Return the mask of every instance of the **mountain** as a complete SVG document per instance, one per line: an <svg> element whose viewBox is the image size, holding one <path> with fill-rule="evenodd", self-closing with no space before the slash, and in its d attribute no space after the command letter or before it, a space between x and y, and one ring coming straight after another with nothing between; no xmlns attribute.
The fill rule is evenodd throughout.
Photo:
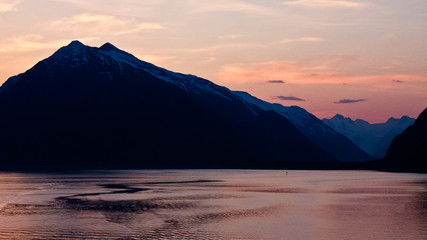
<svg viewBox="0 0 427 240"><path fill-rule="evenodd" d="M371 160L373 158L367 154L346 137L332 129L332 128L304 109L297 106L293 106L287 107L276 103L274 104L256 98L245 92L234 91L234 92L248 102L266 111L274 111L287 119L299 129L305 136L322 149L332 154L336 158L343 162L355 162Z"/></svg>
<svg viewBox="0 0 427 240"><path fill-rule="evenodd" d="M420 115L412 126L409 127L394 139L384 159L380 160L381 166L380 168L388 170L399 171L423 172L427 173L427 108Z"/></svg>
<svg viewBox="0 0 427 240"><path fill-rule="evenodd" d="M378 159L384 157L388 148L395 137L401 133L407 128L414 123L415 119L405 116L399 119L391 118L385 123L370 124L366 121L359 119L353 121L351 118L347 118L338 114L330 119L323 119L322 121L331 127L336 131L347 137L363 150Z"/></svg>
<svg viewBox="0 0 427 240"><path fill-rule="evenodd" d="M140 60L108 43L98 48L86 46L77 41L73 41L27 71L7 80L0 89L1 132L0 137L0 168L59 169L87 168L273 168L287 166L292 163L313 162L333 162L338 160L311 142L287 119L273 111L266 111L249 103L231 91L199 77L172 72Z"/></svg>

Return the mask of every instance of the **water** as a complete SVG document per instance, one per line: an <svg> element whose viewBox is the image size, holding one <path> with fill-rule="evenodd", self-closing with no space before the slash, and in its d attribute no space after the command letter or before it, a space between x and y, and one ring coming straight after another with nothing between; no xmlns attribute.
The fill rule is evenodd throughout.
<svg viewBox="0 0 427 240"><path fill-rule="evenodd" d="M0 239L317 239L427 239L427 175L417 174L386 173L366 171L288 171L287 176L285 171L227 170L155 170L149 171L93 171L53 174L31 173L0 173Z"/></svg>

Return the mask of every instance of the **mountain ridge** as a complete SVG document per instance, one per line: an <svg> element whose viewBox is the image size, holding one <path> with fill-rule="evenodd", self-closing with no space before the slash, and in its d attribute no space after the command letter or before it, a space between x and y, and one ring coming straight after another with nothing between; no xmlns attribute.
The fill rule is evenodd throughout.
<svg viewBox="0 0 427 240"><path fill-rule="evenodd" d="M400 134L394 138L389 148L385 157L377 162L380 170L397 171L422 172L427 174L427 107L415 121L413 125L410 126Z"/></svg>
<svg viewBox="0 0 427 240"><path fill-rule="evenodd" d="M0 125L4 126L0 138L0 160L3 167L56 168L181 168L186 167L217 168L275 168L285 166L292 162L329 162L337 161L334 157L311 142L289 121L276 113L252 106L228 89L196 76L172 72L140 60L108 43L99 48L86 46L77 41L73 41L22 74L11 78L0 88L0 109L7 117L0 119Z"/></svg>
<svg viewBox="0 0 427 240"><path fill-rule="evenodd" d="M280 104L267 102L250 95L247 92L233 91L238 95L247 101L265 110L274 111L287 119L299 129L304 135L321 148L326 151L327 151L342 162L360 162L374 159L367 154L347 138L339 133L303 108L296 106L291 106L287 107Z"/></svg>

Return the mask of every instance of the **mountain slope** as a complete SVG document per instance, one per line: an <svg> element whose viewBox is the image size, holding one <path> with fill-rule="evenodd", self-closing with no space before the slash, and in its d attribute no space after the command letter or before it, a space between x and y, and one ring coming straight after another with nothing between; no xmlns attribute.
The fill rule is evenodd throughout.
<svg viewBox="0 0 427 240"><path fill-rule="evenodd" d="M403 133L399 135L393 140L385 158L381 162L381 168L389 170L406 171L427 172L427 108L420 115L412 126L408 127Z"/></svg>
<svg viewBox="0 0 427 240"><path fill-rule="evenodd" d="M330 153L342 162L351 162L366 161L372 158L348 139L331 128L316 117L302 108L296 106L286 107L279 104L272 104L261 100L252 96L245 92L238 92L234 92L250 103L267 111L273 111L283 116L296 126L305 136L322 149Z"/></svg>
<svg viewBox="0 0 427 240"><path fill-rule="evenodd" d="M286 119L275 113L251 106L229 90L197 77L171 72L140 60L108 43L99 48L86 46L74 41L24 73L9 79L0 90L0 110L5 117L0 119L1 132L0 141L0 162L2 167L21 168L103 168L240 167L281 167L290 162L319 161L337 161L331 155L315 146Z"/></svg>
<svg viewBox="0 0 427 240"><path fill-rule="evenodd" d="M323 119L323 122L327 124L335 130L347 137L362 149L376 158L381 158L385 156L387 150L393 139L407 128L414 123L415 119L404 116L400 119L391 118L385 123L370 124L364 120L358 119L354 121L350 118L346 118L338 114L330 119Z"/></svg>

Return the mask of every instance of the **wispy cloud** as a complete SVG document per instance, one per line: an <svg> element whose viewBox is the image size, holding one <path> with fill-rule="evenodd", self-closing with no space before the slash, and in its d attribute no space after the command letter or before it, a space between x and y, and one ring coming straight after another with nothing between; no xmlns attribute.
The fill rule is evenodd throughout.
<svg viewBox="0 0 427 240"><path fill-rule="evenodd" d="M216 12L239 12L249 14L266 15L270 15L273 13L272 9L267 8L263 6L246 2L248 1L230 0L223 0L209 1L191 0L187 0L187 4L189 5L190 9L193 9L193 12L197 13Z"/></svg>
<svg viewBox="0 0 427 240"><path fill-rule="evenodd" d="M200 61L199 63L203 64L210 63L211 63L217 60L217 58L215 57L206 57L206 58Z"/></svg>
<svg viewBox="0 0 427 240"><path fill-rule="evenodd" d="M59 31L76 32L84 32L99 33L112 32L116 32L120 30L125 28L126 24L123 20L117 19L116 17L108 15L98 14L83 13L83 14L74 15L74 16L57 20L51 23L50 27L55 30Z"/></svg>
<svg viewBox="0 0 427 240"><path fill-rule="evenodd" d="M321 42L326 41L322 38L316 37L302 37L300 38L286 38L281 40L280 43L286 44L289 43L306 42Z"/></svg>
<svg viewBox="0 0 427 240"><path fill-rule="evenodd" d="M193 52L191 53L200 52L217 51L222 49L235 48L264 48L267 46L263 44L247 43L232 43L230 44L220 44L214 45L198 48L187 49L184 51Z"/></svg>
<svg viewBox="0 0 427 240"><path fill-rule="evenodd" d="M166 62L177 58L177 56L169 55L138 55L138 58L145 61L152 63L157 63Z"/></svg>
<svg viewBox="0 0 427 240"><path fill-rule="evenodd" d="M286 79L286 83L291 84L337 84L342 85L343 83L370 86L381 86L382 88L393 87L393 80L399 79L400 81L417 82L422 82L427 83L427 76L420 75L394 74L383 75L355 74L344 73L339 71L340 68L347 65L358 61L358 57L344 56L332 56L321 61L307 60L301 62L293 61L275 61L261 62L253 65L235 64L222 66L219 73L220 79L226 82L241 84L252 82L260 82L264 79Z"/></svg>
<svg viewBox="0 0 427 240"><path fill-rule="evenodd" d="M140 32L142 31L155 30L165 29L166 28L164 25L157 23L150 23L146 22L148 23L142 23L138 24L132 28L118 32L118 33L115 34L119 35L128 34Z"/></svg>
<svg viewBox="0 0 427 240"><path fill-rule="evenodd" d="M171 5L171 3L167 1L161 0L148 0L144 1L136 0L123 0L119 1L115 0L57 0L49 0L58 2L65 3L72 6L84 12L92 11L96 10L97 13L105 13L112 14L116 16L137 17L138 18L142 16L147 17L154 17L158 14L157 10L161 8L164 12L164 8Z"/></svg>
<svg viewBox="0 0 427 240"><path fill-rule="evenodd" d="M266 83L279 84L284 84L285 82L281 80L268 80L270 81L266 81Z"/></svg>
<svg viewBox="0 0 427 240"><path fill-rule="evenodd" d="M0 43L0 52L28 52L41 50L46 49L54 49L68 44L71 40L59 40L53 41L44 39L44 37L40 35L21 35L23 36L18 36L1 40ZM81 41L87 42L93 40L92 38L82 38Z"/></svg>
<svg viewBox="0 0 427 240"><path fill-rule="evenodd" d="M242 37L242 35L235 34L232 34L228 35L221 35L217 37L220 39L236 39Z"/></svg>
<svg viewBox="0 0 427 240"><path fill-rule="evenodd" d="M238 83L252 82L256 82L262 79L296 79L296 74L299 74L300 68L296 62L290 61L270 61L268 62L263 62L248 66L240 64L234 64L222 66L220 72L220 78L226 81Z"/></svg>
<svg viewBox="0 0 427 240"><path fill-rule="evenodd" d="M292 96L274 96L273 99L276 99L284 101L307 101L304 99Z"/></svg>
<svg viewBox="0 0 427 240"><path fill-rule="evenodd" d="M4 12L15 11L17 10L16 6L18 5L20 1L18 0L0 0L0 12Z"/></svg>
<svg viewBox="0 0 427 240"><path fill-rule="evenodd" d="M307 7L323 7L321 8L330 7L353 8L360 8L366 6L362 3L353 1L339 0L291 0L293 1L288 1L282 2L282 4L287 5L291 5Z"/></svg>
<svg viewBox="0 0 427 240"><path fill-rule="evenodd" d="M343 104L356 103L360 102L367 101L366 99L342 99L338 101L333 102L336 104Z"/></svg>
<svg viewBox="0 0 427 240"><path fill-rule="evenodd" d="M145 1L135 0L124 0L120 1L114 0L53 0L56 1L63 2L77 6L82 9L87 10L91 10L96 9L100 12L114 12L121 15L128 14L135 15L136 12L140 14L136 16L148 16L153 17L159 11L166 12L168 7L179 6L178 8L174 8L174 11L182 11L186 13L197 13L220 12L236 12L248 14L264 15L264 16L272 14L273 10L260 4L249 3L247 0L217 0L213 1L195 0L184 0L176 1L154 0Z"/></svg>
<svg viewBox="0 0 427 240"><path fill-rule="evenodd" d="M74 16L57 20L51 23L50 28L59 31L69 31L73 32L94 34L95 32L97 35L108 34L119 35L136 33L141 31L154 30L165 29L166 27L160 23L148 22L139 23L133 22L129 20L116 17L111 15L99 14L84 13L82 14L74 15Z"/></svg>

